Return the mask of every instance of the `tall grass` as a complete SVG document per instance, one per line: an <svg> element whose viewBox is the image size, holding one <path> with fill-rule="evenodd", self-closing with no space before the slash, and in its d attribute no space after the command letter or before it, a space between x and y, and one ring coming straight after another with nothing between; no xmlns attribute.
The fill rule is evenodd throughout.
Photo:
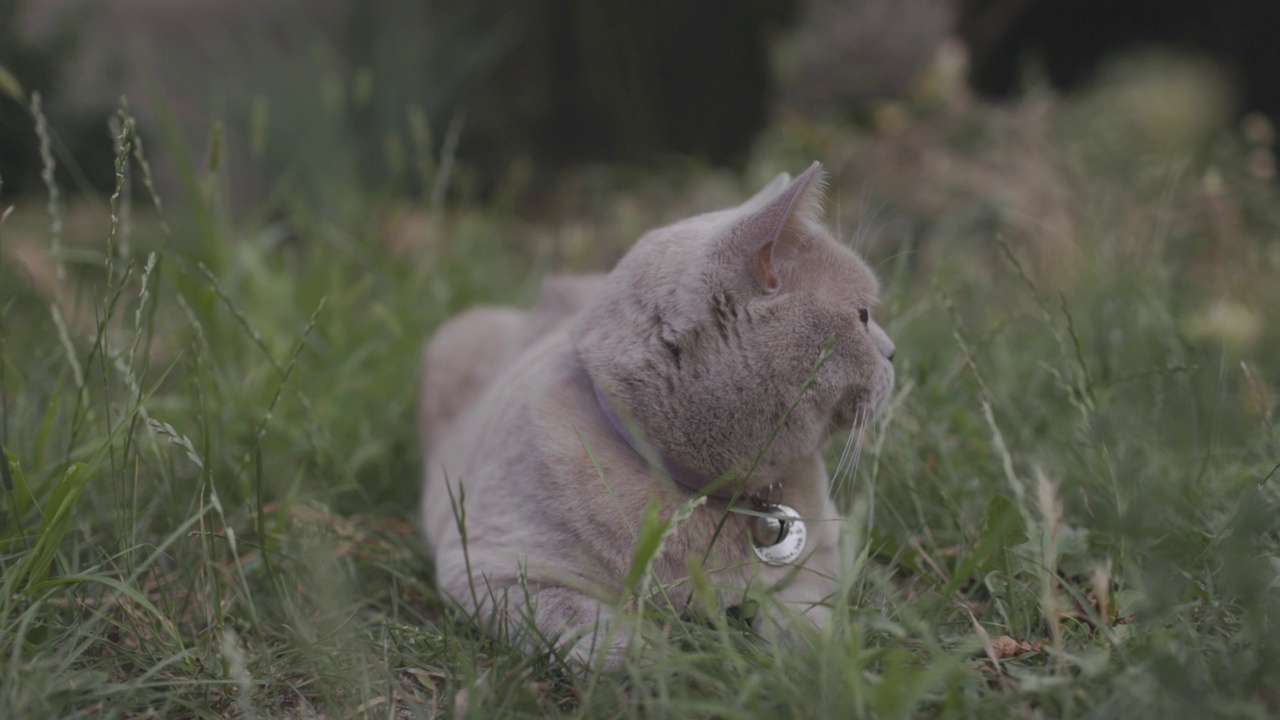
<svg viewBox="0 0 1280 720"><path fill-rule="evenodd" d="M644 191L564 225L532 229L500 207L436 208L400 245L384 236L385 204L351 187L351 211L336 215L295 206L283 218L234 220L221 201L219 152L186 164L182 203L158 198L144 147L125 109L117 125L116 189L106 218L86 221L75 204L23 205L0 226L0 438L5 456L0 522L0 715L7 717L400 717L542 715L653 717L1262 717L1280 711L1280 493L1280 438L1273 423L1280 352L1277 190L1248 178L1242 149L1218 139L1216 156L1137 180L1113 155L1047 165L1070 190L1060 210L1075 219L1071 267L1047 267L1007 185L966 199L935 178L944 206L924 211L892 193L895 180L858 164L888 141L835 127L784 126L760 147L756 171L819 154L837 171L833 221L860 223L890 296L880 315L899 346L899 383L886 424L867 440L849 493L849 557L859 559L833 626L799 652L761 644L730 617L672 618L653 608L648 656L615 676L581 676L554 654L527 657L480 633L439 598L412 526L420 472L412 416L419 348L432 326L469 303L527 299L549 257L572 255L573 242L530 243L536 237L606 236L607 228L673 217ZM956 163L980 165L1021 140L999 138L1016 109L974 111L943 132L921 120L925 141ZM1050 148L1080 141L1070 127L1044 129ZM1222 206L1237 214L1234 226L1211 217ZM146 193L126 192L132 172Z"/></svg>

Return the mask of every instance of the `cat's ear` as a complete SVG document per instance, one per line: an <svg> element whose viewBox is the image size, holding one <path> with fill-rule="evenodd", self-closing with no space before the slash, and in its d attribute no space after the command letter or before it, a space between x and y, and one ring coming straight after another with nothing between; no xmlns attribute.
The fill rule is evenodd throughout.
<svg viewBox="0 0 1280 720"><path fill-rule="evenodd" d="M765 290L772 292L781 288L785 267L794 256L803 237L803 225L819 219L824 195L825 177L821 164L815 161L805 172L791 180L783 173L740 208L745 214L738 222L732 239L740 253L745 254L755 278Z"/></svg>
<svg viewBox="0 0 1280 720"><path fill-rule="evenodd" d="M792 179L789 173L782 172L749 199L740 205L740 210L751 211L760 208L780 193L791 183Z"/></svg>

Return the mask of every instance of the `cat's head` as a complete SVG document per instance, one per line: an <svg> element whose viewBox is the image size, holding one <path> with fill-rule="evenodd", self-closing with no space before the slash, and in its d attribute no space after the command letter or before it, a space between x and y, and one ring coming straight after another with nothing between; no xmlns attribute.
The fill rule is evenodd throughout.
<svg viewBox="0 0 1280 720"><path fill-rule="evenodd" d="M771 482L769 472L815 452L832 431L867 421L885 404L893 384L893 344L872 317L878 297L878 281L864 262L825 228L820 217L825 191L822 167L816 163L794 180L784 173L740 206L698 216L646 233L617 265L572 330L575 348L596 385L626 411L657 451L707 478L746 468L765 450L750 487Z"/></svg>

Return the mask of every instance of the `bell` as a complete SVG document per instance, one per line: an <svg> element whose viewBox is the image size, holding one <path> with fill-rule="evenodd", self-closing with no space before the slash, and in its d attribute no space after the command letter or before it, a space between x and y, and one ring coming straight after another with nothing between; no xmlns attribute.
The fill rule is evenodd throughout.
<svg viewBox="0 0 1280 720"><path fill-rule="evenodd" d="M769 514L753 517L751 524L751 531L755 554L763 562L768 565L776 566L789 564L800 558L806 545L807 533L805 522L794 508L781 504L769 506Z"/></svg>
<svg viewBox="0 0 1280 720"><path fill-rule="evenodd" d="M757 547L764 548L775 546L782 542L788 535L790 528L790 522L776 514L771 514L766 516L758 516L754 518L751 527L753 541Z"/></svg>

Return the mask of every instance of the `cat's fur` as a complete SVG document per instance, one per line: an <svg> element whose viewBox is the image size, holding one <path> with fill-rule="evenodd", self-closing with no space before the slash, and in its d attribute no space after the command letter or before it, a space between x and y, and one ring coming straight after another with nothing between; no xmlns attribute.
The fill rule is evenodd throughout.
<svg viewBox="0 0 1280 720"><path fill-rule="evenodd" d="M703 477L738 478L759 459L743 490L792 507L808 520L805 554L792 566L765 566L753 554L748 515L730 512L715 543L710 543L729 503L711 496L676 528L651 567L658 583L673 583L688 576L688 556L710 552L705 565L723 608L740 602L747 587L767 588L781 604L821 623L837 590L839 517L829 496L828 475L819 451L832 429L868 421L891 391L893 344L864 311L877 303L877 281L866 265L819 222L824 189L818 163L794 180L784 174L740 206L691 218L646 234L608 276L549 279L534 310L474 308L442 326L427 347L420 417L427 465L422 517L441 589L465 607L515 616L531 613L539 634L562 642L581 659L602 643L614 663L628 636L602 630L619 622L615 610L634 551L635 530L653 499L667 518L696 496L644 459L608 421L592 383L657 453ZM666 596L679 607L687 594L675 591ZM465 513L465 551L458 520Z"/></svg>

